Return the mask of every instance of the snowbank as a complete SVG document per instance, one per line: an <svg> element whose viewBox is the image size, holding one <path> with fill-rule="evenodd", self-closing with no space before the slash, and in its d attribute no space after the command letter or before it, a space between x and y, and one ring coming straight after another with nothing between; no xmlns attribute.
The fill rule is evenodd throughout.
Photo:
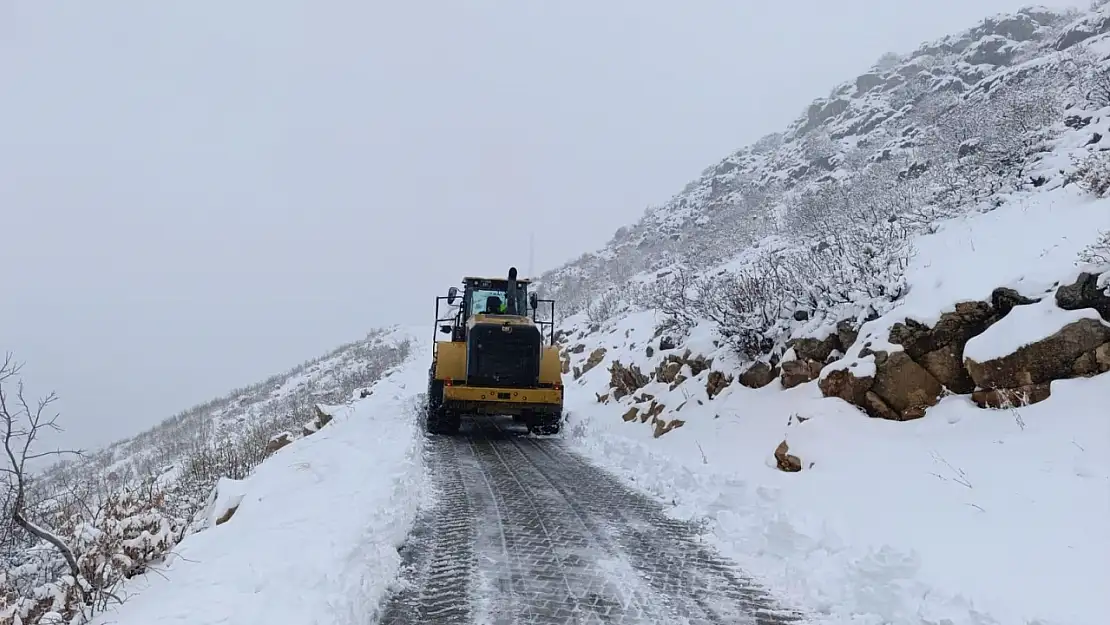
<svg viewBox="0 0 1110 625"><path fill-rule="evenodd" d="M401 563L397 550L411 526L422 490L421 434L414 412L418 395L425 391L427 351L420 342L408 362L374 385L370 396L339 410L326 427L277 451L242 482L221 482L226 492L216 497L209 517L221 517L234 507L229 520L186 538L163 570L131 581L125 589L128 599L122 606L99 616L94 624L148 625L152 623L297 625L373 622L378 604Z"/></svg>
<svg viewBox="0 0 1110 625"><path fill-rule="evenodd" d="M573 360L577 366L597 347L606 347L605 360L567 387L570 419L566 436L579 450L644 490L672 503L675 516L707 519L717 545L787 600L820 616L822 624L943 623L950 625L1098 625L1110 609L1110 418L1110 375L1054 382L1049 400L1010 411L981 410L963 396L946 397L920 420L899 422L871 419L844 401L822 398L816 382L784 391L777 382L756 391L733 383L711 400L705 390L709 370L673 389L654 380L642 389L669 409L661 418L683 420L683 425L655 439L650 423L622 420L628 404L597 401L608 392L611 361L637 365L649 377L661 358L686 349L715 358L713 368L736 374L727 351L714 345L703 328L676 350L660 350L651 313L637 313L608 324ZM961 300L988 300L992 290L1003 285L1035 297L1075 278L1075 255L1110 224L1110 202L1085 200L1072 190L1058 189L1007 204L996 210L956 220L916 242L918 253L909 270L911 289L900 307L863 327L860 339L839 366L870 366L854 357L865 341L884 349L890 326L908 316L930 324ZM999 329L1003 351L1030 341L1084 311L1051 313L1052 320L1025 319L1046 315L1038 306L1011 312L1018 327ZM804 468L796 474L777 471L773 450L785 440Z"/></svg>

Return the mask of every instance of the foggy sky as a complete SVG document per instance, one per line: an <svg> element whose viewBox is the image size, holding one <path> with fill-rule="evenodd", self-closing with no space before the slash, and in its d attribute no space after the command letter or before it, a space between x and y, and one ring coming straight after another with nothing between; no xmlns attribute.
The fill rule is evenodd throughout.
<svg viewBox="0 0 1110 625"><path fill-rule="evenodd" d="M742 0L341 2L329 0L147 1L0 0L0 348L23 360L30 390L59 392L65 443L93 448L145 428L185 408L292 366L386 323L432 323L432 298L467 273L503 274L511 264L528 273L529 233L535 233L535 274L597 248L620 226L636 220L647 205L664 202L709 164L767 133L783 129L815 98L861 73L886 50L901 52L1025 3L1001 0L755 2Z"/></svg>

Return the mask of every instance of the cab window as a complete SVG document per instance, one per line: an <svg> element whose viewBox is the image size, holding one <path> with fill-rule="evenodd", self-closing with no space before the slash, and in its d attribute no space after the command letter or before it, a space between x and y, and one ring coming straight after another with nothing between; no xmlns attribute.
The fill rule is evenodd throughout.
<svg viewBox="0 0 1110 625"><path fill-rule="evenodd" d="M483 314L496 314L504 310L507 304L505 291L493 289L476 289L471 293L470 315ZM488 304L499 307L499 308L492 310L487 309Z"/></svg>

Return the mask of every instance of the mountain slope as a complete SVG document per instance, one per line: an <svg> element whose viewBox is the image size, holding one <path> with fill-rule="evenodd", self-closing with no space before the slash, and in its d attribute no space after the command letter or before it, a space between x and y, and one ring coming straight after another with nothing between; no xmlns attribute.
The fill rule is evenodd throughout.
<svg viewBox="0 0 1110 625"><path fill-rule="evenodd" d="M383 376L411 357L416 349L412 334L400 328L371 331L364 339L341 346L323 356L261 382L182 412L142 433L81 458L68 460L28 479L24 514L34 523L56 535L72 548L91 605L84 608L86 616L116 603L121 584L145 572L157 569L182 540L217 524L225 510L212 514L212 510L241 492L238 484L285 445L313 437L333 421L344 421L353 401L362 397ZM47 623L54 619L82 618L80 594L60 553L12 523L13 493L8 488L0 534L0 623ZM15 441L24 441L30 415L14 413ZM14 380L0 374L7 397L15 396Z"/></svg>
<svg viewBox="0 0 1110 625"><path fill-rule="evenodd" d="M866 209L897 214L905 227L952 214L1006 189L1029 186L1020 173L997 166L1000 152L1032 151L1037 141L1023 130L1056 119L1051 104L1069 97L1090 59L1083 56L1091 43L1105 33L1106 8L1084 14L1029 8L1012 15L997 15L964 32L922 45L908 55L887 55L861 76L836 86L828 97L818 99L785 131L772 134L722 159L665 204L649 209L640 221L616 232L607 247L542 275L540 281L568 312L580 311L592 297L642 271L662 271L679 262L701 269L723 261L770 234L814 237L806 218L815 194L830 181L856 178L882 189L901 172L915 173ZM994 144L960 169L953 163L965 140L973 139ZM998 179L968 188L967 179L979 175ZM993 88L997 106L980 106Z"/></svg>
<svg viewBox="0 0 1110 625"><path fill-rule="evenodd" d="M902 57L892 57L814 103L789 129L728 156L664 205L617 234L606 248L541 276L541 286L574 313L562 322L564 355L571 379L570 438L596 461L675 505L675 515L704 522L724 551L830 623L1100 623L1110 607L1102 588L1110 584L1110 427L1105 418L1110 392L1110 148L1109 10L1104 4L1079 14L1030 9L994 18Z"/></svg>

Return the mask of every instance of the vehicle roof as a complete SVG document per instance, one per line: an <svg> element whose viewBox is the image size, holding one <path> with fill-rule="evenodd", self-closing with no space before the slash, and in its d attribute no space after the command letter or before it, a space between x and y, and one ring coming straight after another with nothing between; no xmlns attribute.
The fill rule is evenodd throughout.
<svg viewBox="0 0 1110 625"><path fill-rule="evenodd" d="M463 282L474 281L481 281L502 282L507 282L507 277L501 277L496 278L490 277L479 277L469 276L463 278ZM515 281L519 284L525 284L530 283L530 280L526 278L519 278Z"/></svg>

